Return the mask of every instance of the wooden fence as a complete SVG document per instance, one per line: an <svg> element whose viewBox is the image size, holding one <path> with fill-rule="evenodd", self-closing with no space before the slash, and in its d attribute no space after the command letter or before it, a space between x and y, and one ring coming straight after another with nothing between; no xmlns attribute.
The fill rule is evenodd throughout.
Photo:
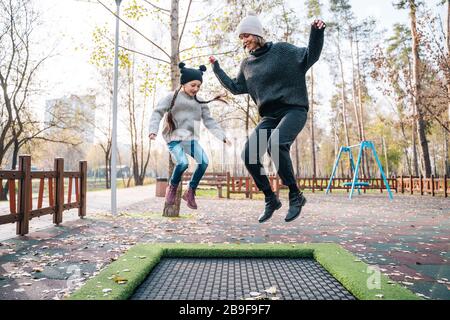
<svg viewBox="0 0 450 320"><path fill-rule="evenodd" d="M417 177L393 177L387 179L389 186L393 192L405 194L405 193L412 194L428 195L435 196L440 195L447 198L450 193L450 186L448 177L437 178L433 176L431 178ZM247 198L252 198L253 194L260 193L251 177L233 177L227 172L227 199L232 194L245 194ZM322 178L312 178L297 178L297 182L301 190L310 190L313 192L319 191L323 192L326 191L330 177ZM362 178L358 181L370 183L368 187L362 187L361 191L365 193L369 190L379 190L381 194L387 189L382 178ZM352 181L351 177L339 178L333 179L330 191L337 190L343 190L350 191L352 188L344 185ZM287 189L281 182L278 176L268 176L269 180L274 191L279 195L280 190Z"/></svg>
<svg viewBox="0 0 450 320"><path fill-rule="evenodd" d="M86 217L87 161L80 161L79 166L79 171L74 172L64 171L64 159L61 158L55 159L53 171L31 171L31 156L19 156L19 170L12 170L0 171L0 187L3 187L3 181L6 180L9 193L9 214L5 215L0 215L0 225L10 223L17 223L16 233L22 236L29 233L29 221L34 218L46 215L53 215L53 223L57 225L61 224L63 220L63 211L71 209L78 208L79 218ZM39 179L39 187L37 203L33 204L32 182ZM47 181L48 206L43 208L44 190ZM67 197L65 197L65 179L68 179ZM75 191L75 200L71 197Z"/></svg>

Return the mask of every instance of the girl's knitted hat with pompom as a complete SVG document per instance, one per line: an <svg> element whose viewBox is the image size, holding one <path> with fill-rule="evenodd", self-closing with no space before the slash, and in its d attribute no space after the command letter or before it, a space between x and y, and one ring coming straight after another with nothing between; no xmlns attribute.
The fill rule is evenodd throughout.
<svg viewBox="0 0 450 320"><path fill-rule="evenodd" d="M237 28L237 31L238 35L245 34L250 34L258 36L264 38L264 34L262 25L255 12L251 11L249 13L248 11L248 16L241 21Z"/></svg>
<svg viewBox="0 0 450 320"><path fill-rule="evenodd" d="M202 65L198 68L200 69L195 69L185 68L185 63L181 62L179 65L180 71L181 72L180 83L183 85L189 82L196 80L203 82L203 73L207 70L206 66Z"/></svg>

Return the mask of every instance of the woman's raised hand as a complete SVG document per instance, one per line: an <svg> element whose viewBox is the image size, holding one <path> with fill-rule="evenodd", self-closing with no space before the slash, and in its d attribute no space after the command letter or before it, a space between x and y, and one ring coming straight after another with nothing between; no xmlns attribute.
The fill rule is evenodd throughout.
<svg viewBox="0 0 450 320"><path fill-rule="evenodd" d="M325 22L319 19L316 19L312 24L313 27L320 30L326 28L326 24L324 23Z"/></svg>
<svg viewBox="0 0 450 320"><path fill-rule="evenodd" d="M209 59L210 63L213 64L217 61L215 57L214 56L210 56Z"/></svg>

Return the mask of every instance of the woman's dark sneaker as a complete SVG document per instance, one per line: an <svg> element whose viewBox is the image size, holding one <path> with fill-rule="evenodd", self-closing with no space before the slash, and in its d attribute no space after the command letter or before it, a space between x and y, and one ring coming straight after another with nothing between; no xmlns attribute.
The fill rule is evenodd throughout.
<svg viewBox="0 0 450 320"><path fill-rule="evenodd" d="M286 222L291 222L298 218L300 216L302 208L306 203L306 198L304 197L302 192L296 192L294 193L290 193L289 196L289 210L287 215L285 219Z"/></svg>
<svg viewBox="0 0 450 320"><path fill-rule="evenodd" d="M280 201L276 196L277 195L274 195L265 199L265 210L263 214L258 218L259 223L263 223L267 221L272 217L274 212L278 210L282 207L282 203Z"/></svg>

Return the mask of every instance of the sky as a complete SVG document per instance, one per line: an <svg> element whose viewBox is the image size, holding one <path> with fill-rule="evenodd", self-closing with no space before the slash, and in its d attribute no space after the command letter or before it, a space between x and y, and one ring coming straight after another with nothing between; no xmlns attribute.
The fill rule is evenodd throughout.
<svg viewBox="0 0 450 320"><path fill-rule="evenodd" d="M114 17L100 5L82 0L38 0L35 5L43 12L44 22L40 30L42 37L40 44L40 49L44 50L55 46L57 55L45 67L40 76L47 90L34 102L38 106L45 106L45 100L58 98L72 94L82 95L97 87L95 68L89 64L89 54L84 46L89 45L94 27L106 25L114 31ZM392 5L392 0L350 0L354 13L358 18L375 17L379 23L379 27L390 29L394 23L402 22L408 23L407 10L395 10ZM320 92L324 103L329 100L329 95L331 84L326 78L326 70L322 64L320 72L322 74ZM292 0L291 4L300 16L303 16L304 1ZM145 30L151 39L151 34L159 30ZM211 4L220 3L220 0L211 0ZM102 2L112 4L113 0L105 0ZM435 4L437 0L426 1L430 4ZM445 6L440 9L444 14ZM122 5L126 4L127 0L123 0ZM323 4L329 1L322 0ZM122 23L121 28L126 28Z"/></svg>
<svg viewBox="0 0 450 320"><path fill-rule="evenodd" d="M90 42L92 30L97 25L108 25L113 28L114 17L98 4L73 0L39 0L38 4L44 12L45 20L45 26L49 32L45 42L59 40L58 50L62 55L52 60L51 66L46 69L44 77L51 82L52 94L56 96L75 91L81 92L86 91L89 86L95 86L95 77L93 77L93 67L88 64L88 54L82 50L76 50L81 44ZM392 9L391 0L351 0L356 16L360 17L375 16L383 25L390 26L394 23L400 21L407 22L407 13ZM305 2L296 0L292 5L301 15ZM122 5L126 4L127 0L123 0ZM105 4L109 0L104 0Z"/></svg>

